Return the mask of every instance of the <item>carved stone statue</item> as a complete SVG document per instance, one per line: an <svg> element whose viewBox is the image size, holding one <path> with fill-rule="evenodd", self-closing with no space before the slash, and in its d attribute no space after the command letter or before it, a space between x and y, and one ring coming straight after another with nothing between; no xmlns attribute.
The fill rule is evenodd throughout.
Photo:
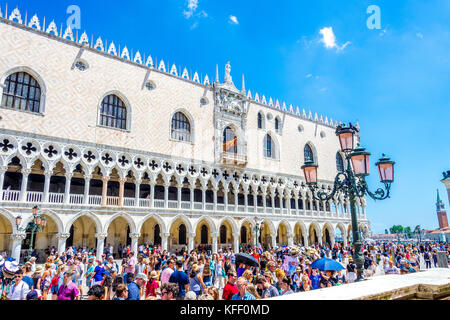
<svg viewBox="0 0 450 320"><path fill-rule="evenodd" d="M227 65L225 67L225 77L224 82L227 83L232 83L231 71L231 67L230 62L227 62Z"/></svg>

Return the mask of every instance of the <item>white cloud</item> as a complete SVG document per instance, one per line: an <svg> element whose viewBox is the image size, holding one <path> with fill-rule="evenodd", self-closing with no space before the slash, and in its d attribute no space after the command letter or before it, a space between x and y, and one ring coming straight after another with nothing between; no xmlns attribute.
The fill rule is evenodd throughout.
<svg viewBox="0 0 450 320"><path fill-rule="evenodd" d="M424 38L422 37L424 37L422 33L418 32L420 33L416 33L416 36L422 39Z"/></svg>
<svg viewBox="0 0 450 320"><path fill-rule="evenodd" d="M187 19L191 18L194 14L198 7L198 0L187 0L187 9L189 10L184 10L183 13L186 19Z"/></svg>
<svg viewBox="0 0 450 320"><path fill-rule="evenodd" d="M307 73L306 78L309 78L313 76L312 74L308 74Z"/></svg>
<svg viewBox="0 0 450 320"><path fill-rule="evenodd" d="M237 24L235 25L239 24L239 22L236 16L230 15L229 19L229 23L233 24Z"/></svg>
<svg viewBox="0 0 450 320"><path fill-rule="evenodd" d="M341 46L337 45L336 38L333 31L332 27L324 27L318 32L322 35L322 39L320 41L324 43L324 44L327 49L331 49L335 48L339 51L341 51L351 43L347 41L346 43Z"/></svg>

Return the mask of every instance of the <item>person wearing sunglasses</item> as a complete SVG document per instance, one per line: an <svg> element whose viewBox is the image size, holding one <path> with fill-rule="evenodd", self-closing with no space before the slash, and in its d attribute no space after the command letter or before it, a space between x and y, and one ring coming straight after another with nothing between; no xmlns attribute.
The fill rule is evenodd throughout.
<svg viewBox="0 0 450 320"><path fill-rule="evenodd" d="M11 288L7 297L7 300L26 300L27 295L30 291L29 285L22 281L23 275L23 271L20 269L15 273L14 278L15 284Z"/></svg>
<svg viewBox="0 0 450 320"><path fill-rule="evenodd" d="M177 283L166 283L162 285L161 290L161 300L176 300L176 298L178 295L179 287Z"/></svg>

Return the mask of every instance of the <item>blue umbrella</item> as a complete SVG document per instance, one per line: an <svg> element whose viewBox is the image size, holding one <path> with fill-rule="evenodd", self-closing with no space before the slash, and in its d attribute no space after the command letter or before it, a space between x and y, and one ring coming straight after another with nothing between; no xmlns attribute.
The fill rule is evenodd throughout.
<svg viewBox="0 0 450 320"><path fill-rule="evenodd" d="M322 271L327 271L325 270L333 271L337 271L345 269L340 263L332 259L327 258L323 258L315 261L311 264L311 268L314 269L318 269Z"/></svg>

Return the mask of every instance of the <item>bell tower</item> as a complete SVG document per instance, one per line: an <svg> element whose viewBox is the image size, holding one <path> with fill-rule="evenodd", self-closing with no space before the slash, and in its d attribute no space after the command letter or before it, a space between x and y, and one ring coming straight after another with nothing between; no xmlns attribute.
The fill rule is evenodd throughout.
<svg viewBox="0 0 450 320"><path fill-rule="evenodd" d="M437 200L436 205L438 220L440 229L443 229L448 227L448 221L446 212L444 204L440 197L439 192L437 189Z"/></svg>

